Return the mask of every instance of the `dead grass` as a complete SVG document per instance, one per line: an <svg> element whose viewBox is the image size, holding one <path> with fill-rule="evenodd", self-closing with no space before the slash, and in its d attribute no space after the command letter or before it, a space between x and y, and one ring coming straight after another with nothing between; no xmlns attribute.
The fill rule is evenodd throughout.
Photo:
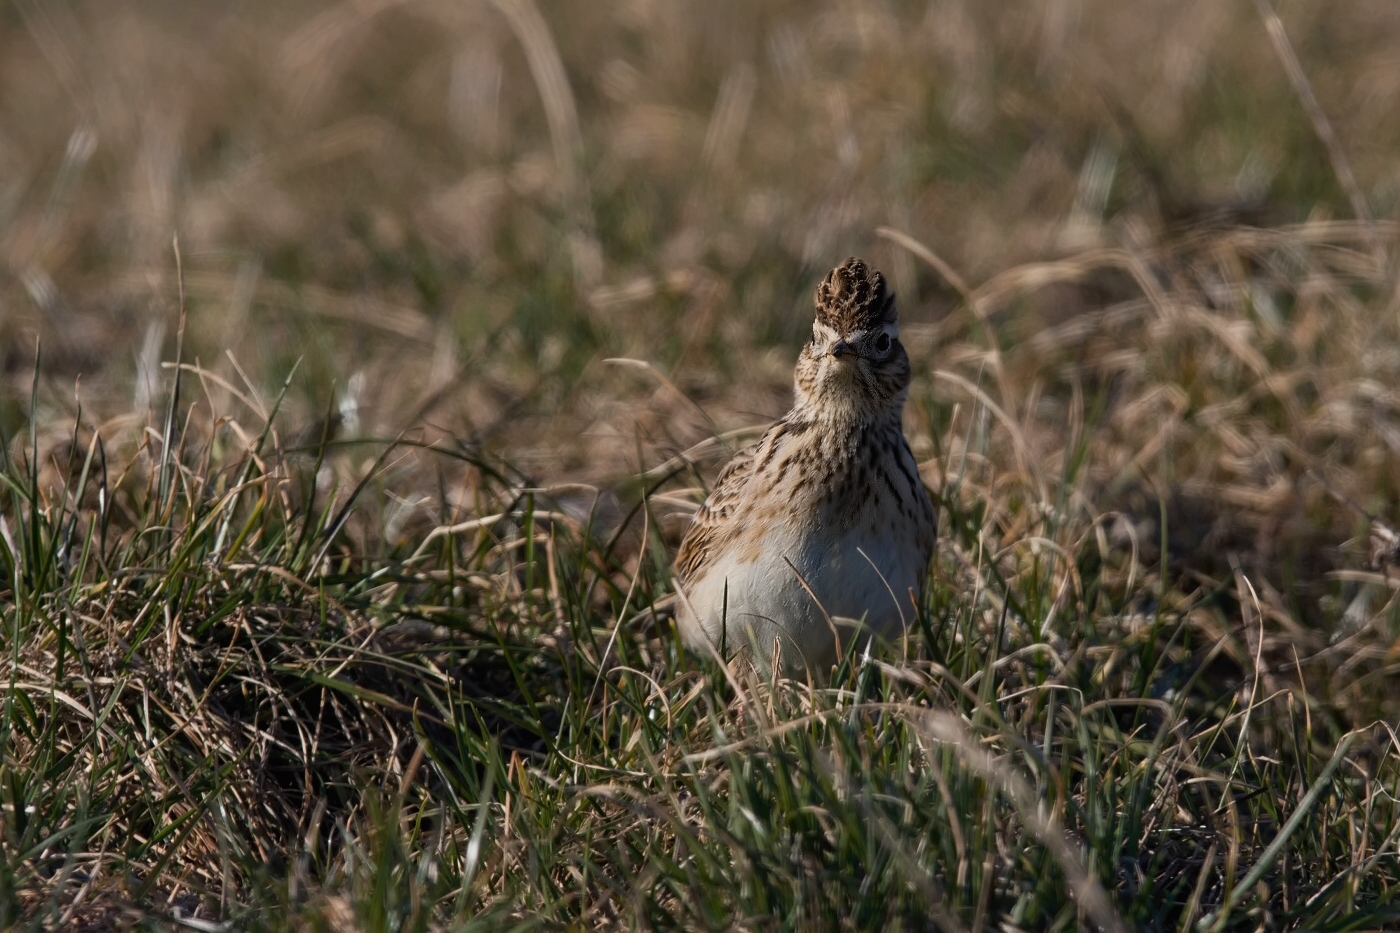
<svg viewBox="0 0 1400 933"><path fill-rule="evenodd" d="M11 672L3 721L0 916L43 926L225 920L244 928L399 929L514 921L595 926L1051 928L1083 921L1146 927L1329 928L1395 921L1400 639L1395 529L1400 521L1400 284L1395 214L1400 12L1380 0L1337 11L1279 8L1288 45L1272 42L1256 7L1061 0L1018 12L969 3L695 6L418 2L289 8L17 3L0 25L0 424L8 439L0 549ZM814 280L848 253L865 254L894 277L916 377L906 426L945 528L919 633L896 655L847 661L828 690L759 684L684 659L649 610L668 592L667 555L718 462L783 408ZM171 232L179 231L186 315L181 318Z"/></svg>

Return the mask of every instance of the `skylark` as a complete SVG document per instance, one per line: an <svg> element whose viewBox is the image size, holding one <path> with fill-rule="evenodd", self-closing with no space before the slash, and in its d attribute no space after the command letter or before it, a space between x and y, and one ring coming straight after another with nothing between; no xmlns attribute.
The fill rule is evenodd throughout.
<svg viewBox="0 0 1400 933"><path fill-rule="evenodd" d="M899 337L895 300L881 273L853 257L829 273L816 291L812 339L802 349L795 371L795 399L791 411L768 430L759 443L738 453L726 466L683 541L674 566L680 593L677 620L683 639L692 649L708 654L706 643L728 655L745 652L765 671L776 656L783 673L825 672L851 638L870 633L889 638L900 634L912 620L935 545L935 512L902 430L902 417L912 371Z"/></svg>

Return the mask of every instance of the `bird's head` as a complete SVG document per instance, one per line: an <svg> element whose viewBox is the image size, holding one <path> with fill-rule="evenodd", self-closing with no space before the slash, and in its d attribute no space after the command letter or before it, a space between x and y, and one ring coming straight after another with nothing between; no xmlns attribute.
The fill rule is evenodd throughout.
<svg viewBox="0 0 1400 933"><path fill-rule="evenodd" d="M795 375L799 402L832 412L846 412L862 415L885 409L892 404L901 404L910 382L910 361L900 339L894 292L888 290L884 276L863 261L853 256L829 273L816 290L812 339L804 346Z"/></svg>

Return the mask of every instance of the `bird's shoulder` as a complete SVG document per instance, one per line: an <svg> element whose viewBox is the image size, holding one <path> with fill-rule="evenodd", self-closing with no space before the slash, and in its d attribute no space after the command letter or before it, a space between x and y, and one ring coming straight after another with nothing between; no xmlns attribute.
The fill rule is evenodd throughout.
<svg viewBox="0 0 1400 933"><path fill-rule="evenodd" d="M773 424L759 441L740 450L722 469L703 504L698 508L676 558L675 569L682 579L695 580L698 573L737 531L741 512L752 495L750 487L755 475L772 457L791 427L787 418Z"/></svg>

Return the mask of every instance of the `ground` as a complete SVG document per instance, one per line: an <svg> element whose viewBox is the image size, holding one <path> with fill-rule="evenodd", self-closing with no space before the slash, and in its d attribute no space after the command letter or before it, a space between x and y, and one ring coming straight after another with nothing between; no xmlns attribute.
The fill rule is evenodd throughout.
<svg viewBox="0 0 1400 933"><path fill-rule="evenodd" d="M31 929L1076 929L1365 929L1400 925L1400 608L1400 289L1397 276L1400 10L1384 0L1319 7L1065 0L1026 6L965 3L375 2L336 4L15 3L0 20L0 628L9 663L0 727L0 918ZM824 682L771 682L682 652L667 611L674 545L725 458L782 413L821 274L854 253L891 276L915 373L905 428L939 510L941 541L908 639L847 657Z"/></svg>

